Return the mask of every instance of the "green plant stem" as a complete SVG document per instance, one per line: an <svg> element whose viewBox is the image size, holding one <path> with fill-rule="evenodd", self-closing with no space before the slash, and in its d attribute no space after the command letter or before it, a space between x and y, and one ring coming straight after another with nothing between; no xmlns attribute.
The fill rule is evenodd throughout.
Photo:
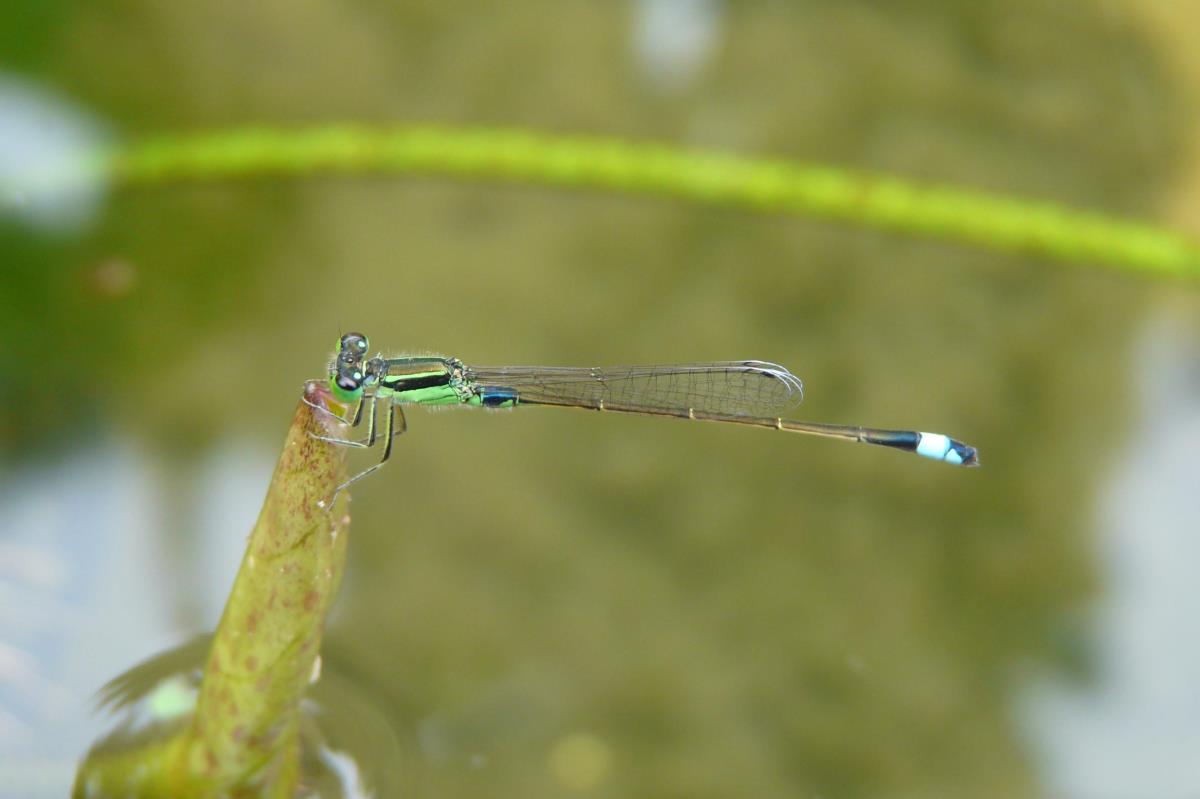
<svg viewBox="0 0 1200 799"><path fill-rule="evenodd" d="M346 477L344 449L313 438L308 432L326 423L306 403L300 402L211 648L187 747L176 766L185 770L187 780L199 780L223 791L250 789L250 795L263 795L263 786L273 786L267 795L292 796L298 774L299 703L315 674L319 674L319 651L326 614L337 591L344 566L349 521L344 494L330 513L318 507ZM312 383L305 391L315 397Z"/></svg>
<svg viewBox="0 0 1200 799"><path fill-rule="evenodd" d="M589 137L553 137L518 131L424 127L377 129L347 125L296 131L249 129L149 140L114 153L105 165L118 184L128 186L269 176L304 176L328 173L411 174L623 191L771 212L794 213L998 250L1178 277L1200 277L1200 246L1187 238L1155 227L1044 203L938 186L922 186L903 180L823 166L745 158Z"/></svg>
<svg viewBox="0 0 1200 799"><path fill-rule="evenodd" d="M346 477L345 449L313 438L310 431L341 436L337 421L301 402L297 409L231 593L211 645L194 715L181 732L129 751L93 753L81 767L76 782L76 796L292 797L298 786L300 702L320 670L319 653L325 619L343 574L349 526L347 491L342 493L329 513L318 507ZM329 396L318 382L305 386L305 397L322 404Z"/></svg>

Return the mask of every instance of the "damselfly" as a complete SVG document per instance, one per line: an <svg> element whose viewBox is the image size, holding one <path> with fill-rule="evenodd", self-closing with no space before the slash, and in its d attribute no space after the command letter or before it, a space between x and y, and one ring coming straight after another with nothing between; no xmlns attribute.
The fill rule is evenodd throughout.
<svg viewBox="0 0 1200 799"><path fill-rule="evenodd" d="M383 466L391 455L393 439L407 429L401 405L462 405L489 408L512 408L520 406L555 406L739 424L890 447L955 465L978 466L976 449L942 434L796 421L783 418L781 414L799 404L804 394L801 380L778 364L754 360L687 364L613 367L470 366L455 358L431 357L366 358L368 338L355 332L342 335L329 369L329 386L336 400L354 409L347 422L355 428L367 419L366 439L354 440L317 436L323 440L355 447L371 448L382 439L383 451L380 461L338 487L339 491ZM378 415L383 405L382 432Z"/></svg>

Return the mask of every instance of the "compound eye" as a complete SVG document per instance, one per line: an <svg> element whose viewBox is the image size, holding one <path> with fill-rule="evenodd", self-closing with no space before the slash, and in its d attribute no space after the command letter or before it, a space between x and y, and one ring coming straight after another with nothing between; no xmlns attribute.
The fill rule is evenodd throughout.
<svg viewBox="0 0 1200 799"><path fill-rule="evenodd" d="M360 381L355 379L351 376L343 374L338 376L337 381L336 380L338 387L348 392L352 392L358 389L360 385Z"/></svg>
<svg viewBox="0 0 1200 799"><path fill-rule="evenodd" d="M339 346L339 350L341 354L347 354L353 358L361 358L367 351L369 347L367 339L364 335L352 332L344 334L341 338Z"/></svg>

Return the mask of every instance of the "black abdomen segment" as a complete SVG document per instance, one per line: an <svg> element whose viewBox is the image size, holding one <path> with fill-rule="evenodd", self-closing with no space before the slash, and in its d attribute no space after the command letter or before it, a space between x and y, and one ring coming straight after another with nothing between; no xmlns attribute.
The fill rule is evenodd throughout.
<svg viewBox="0 0 1200 799"><path fill-rule="evenodd" d="M913 431L871 431L865 435L863 440L875 444L908 451L916 451L920 442L921 437L920 433Z"/></svg>

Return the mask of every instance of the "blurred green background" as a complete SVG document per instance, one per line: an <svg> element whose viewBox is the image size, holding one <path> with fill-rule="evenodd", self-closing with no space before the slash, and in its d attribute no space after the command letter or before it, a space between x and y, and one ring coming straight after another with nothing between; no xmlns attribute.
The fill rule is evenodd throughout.
<svg viewBox="0 0 1200 799"><path fill-rule="evenodd" d="M623 196L388 176L155 187L108 193L86 223L64 231L0 220L0 469L8 552L40 550L100 595L123 591L156 609L155 646L212 628L239 553L303 379L320 376L339 331L362 330L385 352L438 352L476 363L603 364L757 358L788 364L808 387L800 418L949 432L979 447L984 468L971 473L868 448L703 425L536 409L508 414L413 411L389 468L355 488L350 568L328 636L328 657L369 695L410 752L400 769L411 796L1027 796L1056 789L1054 765L1019 709L1031 674L1064 673L1086 686L1100 663L1087 610L1105 595L1105 495L1137 439L1145 329L1168 331L1152 341L1195 340L1196 289L822 223ZM0 80L72 105L115 140L253 125L432 122L595 134L830 164L1053 201L1195 229L1200 173L1194 116L1200 94L1200 59L1191 52L1200 11L1163 2L719 2L521 2L471 7L435 2L173 3L52 1L9 4L0 14ZM112 639L111 662L130 665L154 651L112 604L92 605L69 577L36 590L8 571L9 610L63 599L88 641ZM10 671L0 750L70 769L46 731L71 726L74 700L50 724ZM66 463L108 447L131 453L142 490L92 505L57 477ZM74 692L93 690L115 673L68 635L52 649ZM112 564L123 521L147 517L153 544L134 577ZM36 665L57 622L0 630L0 640ZM40 502L70 509L51 536L37 536ZM1168 521L1194 526L1185 506Z"/></svg>

